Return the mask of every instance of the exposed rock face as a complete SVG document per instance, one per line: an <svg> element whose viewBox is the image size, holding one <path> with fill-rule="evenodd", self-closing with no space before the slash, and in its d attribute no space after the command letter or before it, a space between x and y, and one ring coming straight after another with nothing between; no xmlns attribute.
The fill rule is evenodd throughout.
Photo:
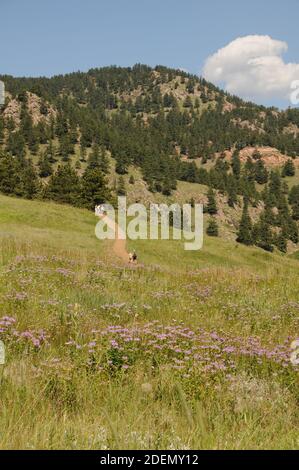
<svg viewBox="0 0 299 470"><path fill-rule="evenodd" d="M16 99L11 99L8 103L3 112L4 118L5 119L7 120L12 119L17 127L19 126L20 122L21 105L19 101Z"/></svg>
<svg viewBox="0 0 299 470"><path fill-rule="evenodd" d="M264 129L262 129L258 123L251 123L250 121L246 120L242 120L239 118L235 119L230 120L236 125L244 129L245 128L246 130L246 128L252 131L257 131L260 133L266 134L265 133Z"/></svg>
<svg viewBox="0 0 299 470"><path fill-rule="evenodd" d="M240 160L245 163L248 157L253 157L254 152L258 151L261 155L261 158L267 167L282 167L290 158L290 157L281 153L278 149L271 147L246 147L240 151ZM226 151L224 152L226 160L231 160L232 156L232 151ZM293 160L294 165L299 168L299 158Z"/></svg>
<svg viewBox="0 0 299 470"><path fill-rule="evenodd" d="M241 161L246 161L248 157L252 157L252 156L256 150L261 154L261 157L265 164L272 167L280 167L286 163L290 158L290 157L281 153L278 149L270 147L247 147L240 151L240 155ZM294 162L295 166L299 167L299 160L295 158Z"/></svg>
<svg viewBox="0 0 299 470"><path fill-rule="evenodd" d="M45 104L45 108L46 114L42 114L41 111L42 100L36 95L32 93L28 92L27 95L27 107L30 115L32 116L33 124L36 125L41 121L43 121L43 120L48 122L51 118L52 117L50 116L55 117L56 113L52 107L50 107L46 102Z"/></svg>
<svg viewBox="0 0 299 470"><path fill-rule="evenodd" d="M223 106L223 112L229 112L233 111L236 107L236 105L232 103L231 103L225 99Z"/></svg>
<svg viewBox="0 0 299 470"><path fill-rule="evenodd" d="M52 117L56 117L56 111L47 103L43 103L41 98L35 94L28 92L26 93L27 99L27 109L32 118L33 125L37 125L38 123L43 121L48 123ZM7 94L9 100L3 112L4 118L8 120L8 119L12 119L17 127L20 125L21 105L20 101L16 98L11 99L11 95Z"/></svg>

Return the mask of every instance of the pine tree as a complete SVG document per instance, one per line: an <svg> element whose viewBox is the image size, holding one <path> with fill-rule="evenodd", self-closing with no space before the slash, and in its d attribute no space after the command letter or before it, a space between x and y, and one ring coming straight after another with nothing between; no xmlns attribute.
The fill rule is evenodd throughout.
<svg viewBox="0 0 299 470"><path fill-rule="evenodd" d="M111 193L108 187L106 179L102 171L98 168L94 168L88 167L85 171L82 177L81 182L81 204L85 207L91 210L94 210L95 206L111 200Z"/></svg>
<svg viewBox="0 0 299 470"><path fill-rule="evenodd" d="M228 205L233 208L238 202L237 187L236 183L234 178L230 177L228 181L227 193L228 195Z"/></svg>
<svg viewBox="0 0 299 470"><path fill-rule="evenodd" d="M287 251L287 240L285 235L282 231L276 238L274 242L276 247L278 248L278 250L284 253L288 252Z"/></svg>
<svg viewBox="0 0 299 470"><path fill-rule="evenodd" d="M287 176L291 177L295 175L296 172L294 164L292 160L290 158L284 165L282 169L282 177L287 177Z"/></svg>
<svg viewBox="0 0 299 470"><path fill-rule="evenodd" d="M262 212L261 219L263 219L267 224L271 225L275 225L277 224L277 220L272 208L269 204L266 203L264 209L263 214Z"/></svg>
<svg viewBox="0 0 299 470"><path fill-rule="evenodd" d="M91 153L90 154L88 160L88 167L91 168L99 168L102 172L106 174L108 171L109 166L107 157L106 157L104 149L100 149L100 148L98 144L93 144Z"/></svg>
<svg viewBox="0 0 299 470"><path fill-rule="evenodd" d="M52 175L53 172L51 164L48 157L47 153L45 151L40 157L38 162L39 172L39 176L42 178L44 178Z"/></svg>
<svg viewBox="0 0 299 470"><path fill-rule="evenodd" d="M172 191L172 183L170 178L166 177L165 177L163 182L162 185L161 191L163 195L168 196L170 196Z"/></svg>
<svg viewBox="0 0 299 470"><path fill-rule="evenodd" d="M9 133L8 139L7 140L6 151L7 153L11 153L11 155L16 156L19 160L23 160L25 158L26 152L26 145L25 140L23 134L19 131L13 133Z"/></svg>
<svg viewBox="0 0 299 470"><path fill-rule="evenodd" d="M74 153L74 147L72 143L71 144L70 136L67 134L62 136L59 142L59 150L58 152L64 162L68 162L69 160L70 155Z"/></svg>
<svg viewBox="0 0 299 470"><path fill-rule="evenodd" d="M252 155L253 160L260 160L262 156L260 152L259 152L257 148L256 147Z"/></svg>
<svg viewBox="0 0 299 470"><path fill-rule="evenodd" d="M232 158L232 167L233 175L237 178L239 178L241 173L241 163L239 155L239 151L235 150L233 153Z"/></svg>
<svg viewBox="0 0 299 470"><path fill-rule="evenodd" d="M12 159L10 155L0 155L0 190L3 194L8 195L13 195L22 196L21 173L21 169L16 159Z"/></svg>
<svg viewBox="0 0 299 470"><path fill-rule="evenodd" d="M207 193L208 201L206 208L206 212L211 215L213 215L217 214L218 211L215 197L214 192L212 188L209 188L208 195Z"/></svg>
<svg viewBox="0 0 299 470"><path fill-rule="evenodd" d="M214 237L218 237L219 236L219 232L217 223L215 219L216 218L211 218L208 225L206 232L208 236Z"/></svg>
<svg viewBox="0 0 299 470"><path fill-rule="evenodd" d="M78 177L74 169L73 170L69 164L65 164L58 167L56 171L50 178L48 185L45 190L45 197L61 203L65 203L75 205L77 206L80 205L80 182Z"/></svg>
<svg viewBox="0 0 299 470"><path fill-rule="evenodd" d="M255 165L255 179L258 184L263 184L267 183L268 179L268 172L262 160L258 160L256 164Z"/></svg>
<svg viewBox="0 0 299 470"><path fill-rule="evenodd" d="M282 183L280 175L278 171L272 171L270 175L269 188L269 193L274 199L276 201L278 200L281 194L282 190Z"/></svg>
<svg viewBox="0 0 299 470"><path fill-rule="evenodd" d="M256 181L255 180L255 175L256 177L255 170L255 164L252 159L253 158L248 157L245 164L244 169L244 175L245 177L248 181L248 183Z"/></svg>
<svg viewBox="0 0 299 470"><path fill-rule="evenodd" d="M40 185L35 169L31 160L27 161L23 169L21 177L22 193L22 197L24 197L28 199L32 199L36 197L40 190Z"/></svg>
<svg viewBox="0 0 299 470"><path fill-rule="evenodd" d="M183 106L186 108L192 108L193 106L191 97L188 94L187 97L185 99Z"/></svg>
<svg viewBox="0 0 299 470"><path fill-rule="evenodd" d="M290 217L288 217L284 222L283 227L282 227L286 235L286 238L290 240L294 243L297 244L299 240L298 227L298 226L295 220L294 220Z"/></svg>
<svg viewBox="0 0 299 470"><path fill-rule="evenodd" d="M295 201L292 205L292 216L293 220L298 221L299 221L299 199Z"/></svg>
<svg viewBox="0 0 299 470"><path fill-rule="evenodd" d="M252 225L250 217L248 211L248 204L245 200L241 219L237 236L237 242L247 245L252 245L253 242L252 237Z"/></svg>
<svg viewBox="0 0 299 470"><path fill-rule="evenodd" d="M284 220L290 219L290 213L288 203L286 198L284 194L281 194L278 199L277 202L278 215L277 218L277 225L282 226L284 222Z"/></svg>
<svg viewBox="0 0 299 470"><path fill-rule="evenodd" d="M266 221L262 220L261 219L259 226L259 237L258 239L257 246L267 251L272 252L273 250L273 245L272 247L273 242L273 238L270 225Z"/></svg>
<svg viewBox="0 0 299 470"><path fill-rule="evenodd" d="M296 185L292 187L289 193L289 198L288 196L289 204L294 205L299 199L299 185Z"/></svg>
<svg viewBox="0 0 299 470"><path fill-rule="evenodd" d="M127 170L125 162L121 160L117 159L115 169L116 173L120 174L118 175L123 175L127 173Z"/></svg>
<svg viewBox="0 0 299 470"><path fill-rule="evenodd" d="M46 148L44 154L52 165L54 163L56 162L56 150L51 140L49 144Z"/></svg>
<svg viewBox="0 0 299 470"><path fill-rule="evenodd" d="M126 193L125 183L124 180L123 176L120 176L118 180L117 190L117 194L120 196L124 196Z"/></svg>

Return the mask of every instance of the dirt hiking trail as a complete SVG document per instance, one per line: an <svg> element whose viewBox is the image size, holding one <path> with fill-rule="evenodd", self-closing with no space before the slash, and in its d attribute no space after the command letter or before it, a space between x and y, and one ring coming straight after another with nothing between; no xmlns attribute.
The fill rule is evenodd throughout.
<svg viewBox="0 0 299 470"><path fill-rule="evenodd" d="M106 223L108 227L115 231L116 238L113 244L113 250L117 257L119 257L124 263L128 264L129 262L129 254L126 249L126 239L124 239L124 234L123 232L119 227L117 223L112 220L106 215L100 218ZM119 238L119 234L123 236L123 238Z"/></svg>

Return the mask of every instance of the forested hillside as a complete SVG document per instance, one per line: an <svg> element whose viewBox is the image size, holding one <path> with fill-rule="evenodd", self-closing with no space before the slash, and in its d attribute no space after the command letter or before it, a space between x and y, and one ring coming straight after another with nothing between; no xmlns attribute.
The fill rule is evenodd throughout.
<svg viewBox="0 0 299 470"><path fill-rule="evenodd" d="M6 87L6 103L0 113L0 191L5 194L29 198L42 198L93 209L95 204L112 199L118 194L126 194L127 182L134 187L134 177L130 173L132 167L140 170L148 191L169 197L176 188L179 180L209 186L208 199L205 210L211 217L208 232L210 236L218 236L217 222L214 218L218 210L215 197L220 194L229 208L240 207L243 213L236 237L241 243L254 244L272 252L274 246L286 252L289 244L298 244L299 190L295 179L299 153L299 109L291 109L281 112L277 109L258 106L229 95L202 79L184 72L159 66L154 69L144 65L137 65L132 68L110 67L48 78L16 78L1 75ZM253 207L260 209L258 221L252 221L248 211ZM112 170L117 182L112 186L109 179ZM294 179L291 186L285 182Z"/></svg>

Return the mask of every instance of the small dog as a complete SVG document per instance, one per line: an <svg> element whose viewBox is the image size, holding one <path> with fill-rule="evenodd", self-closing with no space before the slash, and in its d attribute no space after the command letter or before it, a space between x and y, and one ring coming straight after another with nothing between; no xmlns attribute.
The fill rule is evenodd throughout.
<svg viewBox="0 0 299 470"><path fill-rule="evenodd" d="M134 249L133 253L129 253L129 263L136 263L137 261L137 255Z"/></svg>

